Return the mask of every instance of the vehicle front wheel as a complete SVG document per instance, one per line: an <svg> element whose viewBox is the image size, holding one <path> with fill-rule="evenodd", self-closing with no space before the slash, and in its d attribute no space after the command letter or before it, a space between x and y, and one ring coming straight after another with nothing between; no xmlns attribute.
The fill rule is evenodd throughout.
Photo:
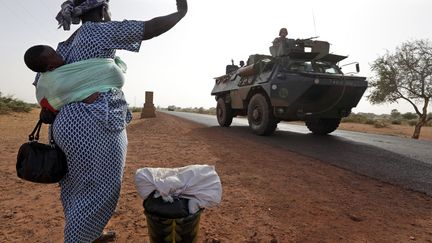
<svg viewBox="0 0 432 243"><path fill-rule="evenodd" d="M260 94L255 94L251 99L249 103L247 113L249 126L255 134L260 135L269 135L273 134L277 127L278 120L274 118L271 108L264 95Z"/></svg>
<svg viewBox="0 0 432 243"><path fill-rule="evenodd" d="M320 135L325 135L330 133L336 130L338 127L340 123L341 119L339 118L326 118L328 119L320 118L316 118L314 119L306 120L305 123L308 128L313 134Z"/></svg>
<svg viewBox="0 0 432 243"><path fill-rule="evenodd" d="M231 125L233 118L233 113L230 104L225 103L225 102L223 98L219 98L217 101L216 114L218 122L221 127L228 127Z"/></svg>

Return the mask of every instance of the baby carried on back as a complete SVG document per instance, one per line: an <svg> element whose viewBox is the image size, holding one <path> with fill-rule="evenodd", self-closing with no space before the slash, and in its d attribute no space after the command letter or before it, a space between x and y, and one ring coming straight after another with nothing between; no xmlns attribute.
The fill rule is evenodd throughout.
<svg viewBox="0 0 432 243"><path fill-rule="evenodd" d="M46 57L44 68L41 73L36 85L36 96L39 104L43 107L55 112L60 110L63 106L73 102L79 102L84 100L93 94L102 92L106 92L112 89L121 89L124 84L124 74L126 71L126 64L117 57L113 59L105 58L97 58L89 59L68 64L61 64L61 61L56 64L55 59L50 59L50 55L42 55L38 58ZM53 68L50 68L50 63L53 63Z"/></svg>
<svg viewBox="0 0 432 243"><path fill-rule="evenodd" d="M37 84L36 91L36 95L37 99L40 104L44 103L44 98L54 110L59 111L62 106L74 102L82 101L91 95L96 92L106 92L112 89L121 89L124 84L124 76L123 74L126 70L126 66L119 58L113 59L107 59L95 58L64 65L52 71L42 73Z"/></svg>

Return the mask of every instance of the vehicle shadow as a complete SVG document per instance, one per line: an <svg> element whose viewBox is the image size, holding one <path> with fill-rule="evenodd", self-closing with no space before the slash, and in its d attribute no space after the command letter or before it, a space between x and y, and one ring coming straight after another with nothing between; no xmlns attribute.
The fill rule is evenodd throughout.
<svg viewBox="0 0 432 243"><path fill-rule="evenodd" d="M432 195L432 166L400 154L367 144L361 143L332 134L322 136L278 130L271 136L258 136L252 133L248 126L232 126L228 128L214 126L201 129L218 133L222 133L226 136L240 137L247 140L304 155L341 168L385 182L401 186L405 188L421 192Z"/></svg>

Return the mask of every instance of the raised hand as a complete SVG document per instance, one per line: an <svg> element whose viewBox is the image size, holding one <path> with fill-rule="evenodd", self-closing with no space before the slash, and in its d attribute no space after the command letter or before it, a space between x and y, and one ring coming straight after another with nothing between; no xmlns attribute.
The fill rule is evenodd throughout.
<svg viewBox="0 0 432 243"><path fill-rule="evenodd" d="M176 0L177 8L178 12L182 14L183 15L185 15L187 13L188 9L187 1L185 0Z"/></svg>
<svg viewBox="0 0 432 243"><path fill-rule="evenodd" d="M145 29L143 35L143 40L147 40L160 35L164 33L170 29L178 23L186 14L188 10L187 0L176 0L177 8L177 12L164 16L157 17L147 21L145 21Z"/></svg>

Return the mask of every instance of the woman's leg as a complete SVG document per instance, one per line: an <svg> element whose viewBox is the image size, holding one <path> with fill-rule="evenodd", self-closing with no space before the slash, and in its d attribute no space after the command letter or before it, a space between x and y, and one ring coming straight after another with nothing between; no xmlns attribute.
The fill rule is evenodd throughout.
<svg viewBox="0 0 432 243"><path fill-rule="evenodd" d="M106 128L105 124L96 119L92 113L87 109L87 105L80 103L75 103L64 107L58 115L54 124L54 137L56 142L65 153L68 160L68 173L60 183L61 187L61 196L66 222L64 232L65 242L91 242L99 237L114 212L120 193L121 183L127 147L126 129L112 130Z"/></svg>

